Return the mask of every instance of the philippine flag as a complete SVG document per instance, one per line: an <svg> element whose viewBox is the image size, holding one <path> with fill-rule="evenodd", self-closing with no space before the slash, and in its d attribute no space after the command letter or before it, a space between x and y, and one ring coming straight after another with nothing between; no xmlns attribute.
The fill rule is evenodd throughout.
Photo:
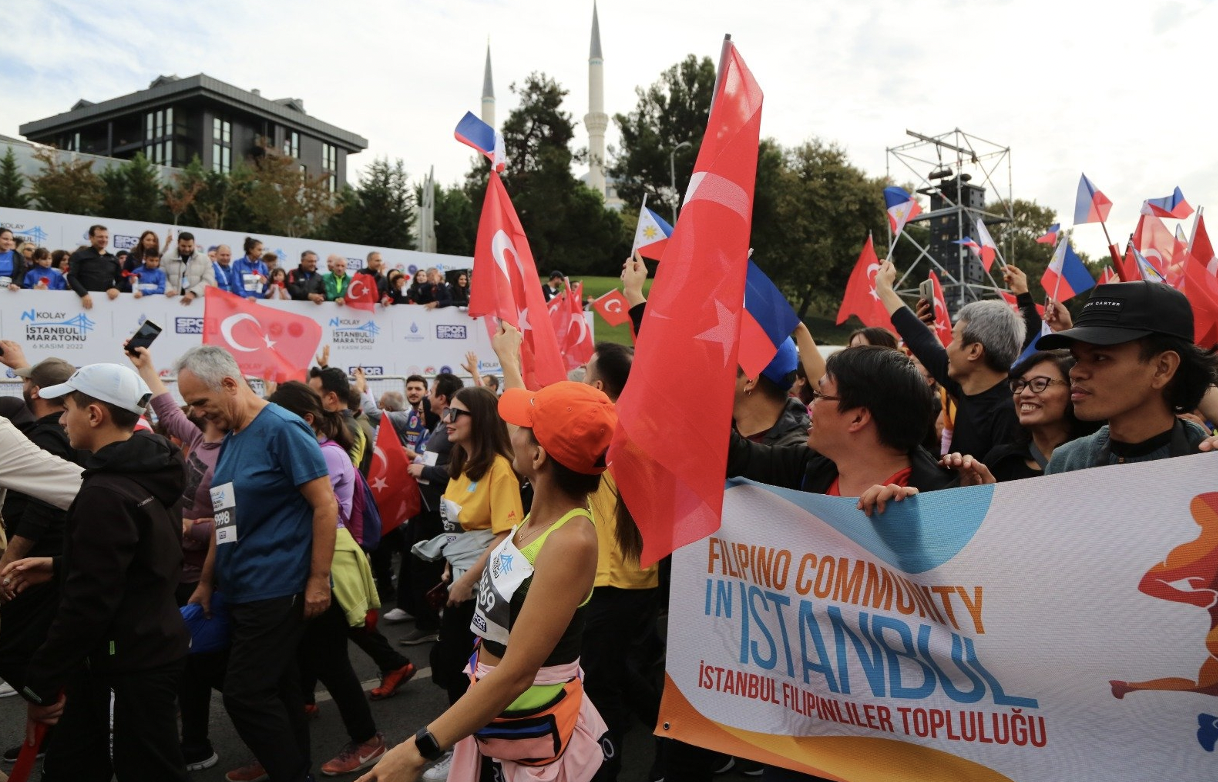
<svg viewBox="0 0 1218 782"><path fill-rule="evenodd" d="M1069 241L1062 241L1057 247L1053 258L1041 279L1042 287L1054 301L1062 302L1094 287L1095 281L1086 266L1070 245Z"/></svg>
<svg viewBox="0 0 1218 782"><path fill-rule="evenodd" d="M965 236L963 239L955 240L952 243L958 244L962 247L969 249L972 253L980 255L981 247L978 243L969 236Z"/></svg>
<svg viewBox="0 0 1218 782"><path fill-rule="evenodd" d="M1195 211L1186 201L1179 187L1176 187L1172 195L1156 199L1148 199L1144 203L1140 214L1151 215L1163 218L1185 219Z"/></svg>
<svg viewBox="0 0 1218 782"><path fill-rule="evenodd" d="M1107 265L1101 273L1098 284L1107 284L1120 281L1119 277L1113 269L1111 265Z"/></svg>
<svg viewBox="0 0 1218 782"><path fill-rule="evenodd" d="M1046 233L1036 239L1036 243L1055 245L1060 231L1060 223L1055 223L1050 226Z"/></svg>
<svg viewBox="0 0 1218 782"><path fill-rule="evenodd" d="M990 270L997 255L997 246L985 225L982 218L977 218L976 225L980 241L980 247L978 251L982 265L987 272Z"/></svg>
<svg viewBox="0 0 1218 782"><path fill-rule="evenodd" d="M652 210L643 206L640 213L637 227L633 242L632 252L637 251L645 257L655 260L660 260L673 230L672 226Z"/></svg>
<svg viewBox="0 0 1218 782"><path fill-rule="evenodd" d="M1080 179L1077 195L1074 219L1074 224L1105 221L1113 203L1083 174Z"/></svg>
<svg viewBox="0 0 1218 782"><path fill-rule="evenodd" d="M491 160L494 170L503 172L505 165L505 155L504 140L501 134L480 119L471 112L467 112L455 128L454 135L457 140L477 150Z"/></svg>
<svg viewBox="0 0 1218 782"><path fill-rule="evenodd" d="M885 188L884 195L892 233L894 237L899 235L906 223L921 213L921 209L915 199L908 193L902 189L894 186Z"/></svg>
<svg viewBox="0 0 1218 782"><path fill-rule="evenodd" d="M1143 281L1166 283L1167 281L1164 275L1151 263L1146 258L1137 248L1130 245L1130 250L1137 264L1137 267Z"/></svg>

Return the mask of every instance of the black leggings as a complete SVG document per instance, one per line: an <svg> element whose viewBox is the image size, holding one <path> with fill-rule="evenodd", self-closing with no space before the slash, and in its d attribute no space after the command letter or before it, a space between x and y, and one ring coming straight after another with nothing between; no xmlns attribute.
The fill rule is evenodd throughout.
<svg viewBox="0 0 1218 782"><path fill-rule="evenodd" d="M309 700L315 682L320 681L326 687L338 709L351 741L361 743L371 739L377 732L368 701L348 656L348 630L345 613L336 601L332 600L330 606L325 612L308 623L298 653L298 661L305 700Z"/></svg>

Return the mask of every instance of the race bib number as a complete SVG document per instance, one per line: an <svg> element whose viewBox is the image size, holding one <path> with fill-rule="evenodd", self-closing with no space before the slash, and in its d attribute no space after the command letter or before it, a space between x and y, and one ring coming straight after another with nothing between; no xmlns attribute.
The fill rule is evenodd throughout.
<svg viewBox="0 0 1218 782"><path fill-rule="evenodd" d="M482 638L506 645L510 633L511 615L511 600L517 589L534 573L534 568L515 546L513 540L515 532L510 533L492 553L482 573L475 597L476 601L475 614L471 622L471 631Z"/></svg>
<svg viewBox="0 0 1218 782"><path fill-rule="evenodd" d="M440 507L440 513L444 526L445 532L462 532L463 530L458 519L462 506L447 498L443 498Z"/></svg>
<svg viewBox="0 0 1218 782"><path fill-rule="evenodd" d="M256 293L261 293L263 288L260 275L254 274L243 274L242 277L244 288L248 291Z"/></svg>
<svg viewBox="0 0 1218 782"><path fill-rule="evenodd" d="M233 484L230 482L222 485L212 487L210 491L214 513L214 524L216 544L220 545L236 542L238 538L238 532L236 512L235 492Z"/></svg>

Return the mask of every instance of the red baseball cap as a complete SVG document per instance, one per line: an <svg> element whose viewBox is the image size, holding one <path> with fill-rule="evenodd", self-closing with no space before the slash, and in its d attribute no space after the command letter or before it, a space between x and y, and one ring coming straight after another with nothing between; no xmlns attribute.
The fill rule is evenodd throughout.
<svg viewBox="0 0 1218 782"><path fill-rule="evenodd" d="M599 475L606 469L606 456L617 422L615 406L602 391L581 383L562 381L533 392L523 389L507 389L498 401L498 413L508 423L532 429L536 441L560 464L580 474Z"/></svg>

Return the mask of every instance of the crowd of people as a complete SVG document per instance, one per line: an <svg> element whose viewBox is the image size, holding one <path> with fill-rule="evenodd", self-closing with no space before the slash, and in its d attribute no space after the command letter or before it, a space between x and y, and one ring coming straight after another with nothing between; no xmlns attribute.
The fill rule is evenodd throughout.
<svg viewBox="0 0 1218 782"><path fill-rule="evenodd" d="M15 290L73 290L81 297L84 308L92 308L92 293L104 293L113 300L118 294L179 296L183 305L203 296L210 286L247 298L344 303L355 275L367 275L375 284L376 299L383 305L414 304L431 308L469 306L470 272L458 270L451 279L437 267L420 269L412 276L400 269L388 269L380 252L368 252L362 268L350 273L348 259L335 253L327 256L325 273L318 270L319 254L304 250L295 269L288 269L276 253L267 251L260 240L247 236L242 246L242 255L234 260L232 247L224 244L204 248L196 243L193 233L169 231L162 242L154 231L144 231L132 249L109 253L110 235L105 225L93 225L88 230L89 243L72 251L60 249L51 251L26 240L19 245L11 228L0 228L0 286Z"/></svg>
<svg viewBox="0 0 1218 782"><path fill-rule="evenodd" d="M318 681L331 693L347 735L319 770L326 775L365 773L358 780L616 780L631 726L657 724L665 647L659 623L667 603L667 566L639 566L641 539L605 459L616 424L615 400L628 388L634 349L602 342L572 380L528 392L521 376L521 333L505 324L491 340L503 377L410 376L401 391L373 397L363 374L330 367L325 349L304 382L288 382L256 395L226 350L203 345L173 359L180 409L146 348L137 348L128 365L98 364L78 368L56 357L29 366L20 343L0 341L0 360L23 379L23 397L0 409L0 482L8 547L0 561L0 676L27 700L30 725L52 726L43 741L45 779L181 780L220 761L209 737L211 691L222 692L224 710L252 757L231 759L230 782L311 780L309 722ZM738 369L726 474L807 492L856 498L867 516L921 492L1186 455L1218 448L1218 357L1193 342L1192 310L1183 295L1166 285L1144 282L1099 285L1074 320L1060 305L1040 316L1017 268L1005 271L1017 305L981 300L962 307L947 345L936 335L928 302L909 307L894 291L895 269L885 263L875 286L896 330L862 329L826 359L802 323L756 377ZM293 299L334 300L350 283L344 258L331 257L324 276L310 252L287 274L250 238L238 260L212 260L184 233L164 255L150 234L126 258L133 292L198 298L210 284L255 297L277 288ZM420 486L420 512L374 544L360 532L370 522L368 475L380 427L390 426ZM442 715L421 715L414 736L389 736L377 726L368 701L395 697L418 667L377 630L377 621L415 621L403 651L426 645L432 680L449 702ZM651 780L702 782L730 766L772 781L810 778L669 740L655 741ZM388 296L437 307L459 300L434 269L410 280L393 271L381 276ZM107 238L101 226L68 266L68 285L97 293ZM621 279L637 339L644 339L646 267L637 255L625 263ZM365 694L353 670L350 642L377 665L381 683ZM19 275L27 261L9 255L0 268ZM382 259L373 253L364 273L382 275Z"/></svg>

